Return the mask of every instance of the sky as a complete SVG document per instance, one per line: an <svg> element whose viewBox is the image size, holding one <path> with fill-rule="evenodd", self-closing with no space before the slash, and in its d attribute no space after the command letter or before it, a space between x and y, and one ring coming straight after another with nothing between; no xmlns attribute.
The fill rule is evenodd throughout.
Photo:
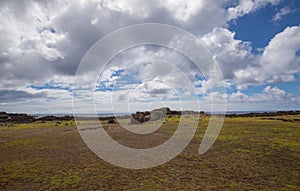
<svg viewBox="0 0 300 191"><path fill-rule="evenodd" d="M226 1L196 0L177 1L173 0L160 1L156 0L93 0L89 1L81 0L66 1L62 0L26 0L22 1L0 1L0 111L37 114L42 113L73 113L73 97L82 99L76 105L82 113L90 112L90 103L93 103L95 111L102 113L112 112L121 113L128 113L165 106L176 109L212 111L212 105L221 110L225 100L227 111L300 110L300 2L296 0L230 0ZM175 41L170 43L170 47L148 44L129 47L114 55L104 68L91 77L88 70L80 79L92 78L96 82L91 89L83 89L90 81L83 85L78 92L73 93L76 83L78 68L89 49L102 38L121 28L144 23L158 23L174 26L193 35L199 44L207 49L198 53L213 59L215 66L206 59L200 64L204 67L199 69L190 57L174 48ZM107 50L118 45L118 41L114 40L107 46ZM190 44L183 40L181 46L192 51ZM130 38L139 38L142 34L133 32ZM105 53L99 52L100 56Z"/></svg>

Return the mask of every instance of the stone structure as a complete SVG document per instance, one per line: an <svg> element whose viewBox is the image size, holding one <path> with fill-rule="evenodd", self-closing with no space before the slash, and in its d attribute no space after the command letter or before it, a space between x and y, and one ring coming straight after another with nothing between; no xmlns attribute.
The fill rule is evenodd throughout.
<svg viewBox="0 0 300 191"><path fill-rule="evenodd" d="M131 115L131 124L138 124L146 122L152 120L152 121L157 120L163 119L168 115L179 115L182 113L179 111L171 111L170 108L166 107L162 107L164 108L155 109L149 112L150 111L140 112L136 112L136 113Z"/></svg>

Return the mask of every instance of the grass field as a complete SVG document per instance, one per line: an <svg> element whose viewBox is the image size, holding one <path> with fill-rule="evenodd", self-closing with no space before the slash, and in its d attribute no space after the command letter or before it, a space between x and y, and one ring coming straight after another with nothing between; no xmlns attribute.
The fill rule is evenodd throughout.
<svg viewBox="0 0 300 191"><path fill-rule="evenodd" d="M221 133L214 145L203 155L198 154L199 146L209 119L202 120L193 139L187 148L179 155L169 162L157 167L141 170L130 170L114 166L102 160L92 153L82 140L77 130L74 122L39 122L28 124L8 124L0 126L0 190L119 190L260 190L300 190L300 122L292 120L300 118L300 116L280 116L280 119L266 119L251 117L226 118ZM138 148L152 147L169 138L177 127L178 119L169 117L162 127L151 135L139 136L133 135L123 131L117 124L107 124L103 126L114 139L125 145Z"/></svg>

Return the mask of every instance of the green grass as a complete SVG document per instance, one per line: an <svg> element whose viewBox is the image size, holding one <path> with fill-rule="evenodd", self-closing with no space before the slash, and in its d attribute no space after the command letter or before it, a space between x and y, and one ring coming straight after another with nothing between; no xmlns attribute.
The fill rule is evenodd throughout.
<svg viewBox="0 0 300 191"><path fill-rule="evenodd" d="M1 130L20 130L36 128L44 128L68 126L71 126L76 124L75 121L36 121L38 122L29 123L25 123L17 124L11 123L1 124L0 122L0 126Z"/></svg>
<svg viewBox="0 0 300 191"><path fill-rule="evenodd" d="M285 122L281 120L273 120L241 117L239 118L226 118L221 133L214 145L203 155L198 154L199 146L209 120L208 118L201 121L193 140L183 152L169 162L155 168L140 170L129 170L114 166L100 159L89 150L82 140L75 126L75 122L49 122L43 123L39 122L27 124L11 124L0 127L0 190L7 190L300 190L300 122ZM125 145L134 147L138 145L142 148L147 148L161 143L169 138L176 129L179 119L174 116L166 119L163 127L150 135L140 137L129 133L123 130L116 124L103 124L109 134L116 140ZM280 116L280 118L298 119L300 116ZM194 119L188 117L187 122Z"/></svg>

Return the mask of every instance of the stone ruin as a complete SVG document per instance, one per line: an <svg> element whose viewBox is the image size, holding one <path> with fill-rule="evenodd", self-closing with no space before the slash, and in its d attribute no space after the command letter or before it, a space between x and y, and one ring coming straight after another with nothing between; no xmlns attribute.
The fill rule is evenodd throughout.
<svg viewBox="0 0 300 191"><path fill-rule="evenodd" d="M144 123L148 121L153 121L163 119L168 115L181 115L181 112L179 111L171 111L170 108L166 107L162 107L164 108L155 109L151 111L140 112L136 112L136 113L131 115L131 124L139 124Z"/></svg>

